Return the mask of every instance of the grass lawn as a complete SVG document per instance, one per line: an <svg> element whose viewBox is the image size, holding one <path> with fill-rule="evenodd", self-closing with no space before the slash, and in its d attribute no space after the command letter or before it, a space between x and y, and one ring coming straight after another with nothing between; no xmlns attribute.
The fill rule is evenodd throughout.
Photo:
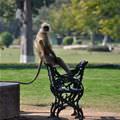
<svg viewBox="0 0 120 120"><path fill-rule="evenodd" d="M110 69L104 68L100 69L96 68L93 69L87 68L85 72L84 81L85 92L83 97L82 99L82 103L83 107L99 109L106 111L114 111L119 112L120 110L120 70L118 69ZM50 92L49 86L49 82L46 69L45 68L41 70L40 78L37 81L30 85L21 85L21 104L42 105L48 105L52 102L53 98L52 94ZM120 54L111 52L110 53L100 52L91 52L76 50L72 50L54 49L57 55L63 58L66 63L75 64L80 63L78 62L82 59L88 60L89 64L94 64L105 63L120 64ZM29 69L29 68L14 69L10 68L2 69L0 69L0 80L22 81L26 82L32 80L36 72L36 69L34 68ZM19 49L8 48L4 50L0 50L0 62L1 64L6 63L19 63L19 59L20 51Z"/></svg>
<svg viewBox="0 0 120 120"><path fill-rule="evenodd" d="M56 49L56 47L54 50L57 55L63 58L66 63L71 63L69 64L74 63L80 63L78 62L82 59L88 60L90 64L91 63L105 63L120 64L120 55L119 53L107 52L90 52L86 51L74 50L65 50L58 48L60 49ZM19 63L20 50L16 48L12 49L14 48L8 48L4 50L0 50L0 63ZM38 61L37 59L36 61Z"/></svg>
<svg viewBox="0 0 120 120"><path fill-rule="evenodd" d="M82 103L83 107L88 108L93 108L106 111L119 112L120 110L120 76L119 78L120 73L119 69L93 69L87 68L85 71L84 79L83 83L84 82L85 91L84 95L82 99ZM30 85L21 85L21 104L41 105L48 105L52 102L53 98L51 92L50 94L49 86L49 82L47 74L47 71L44 67L41 71L40 78L32 84ZM32 79L36 72L36 69L12 69L8 68L10 69L0 69L0 80L4 80L21 81L29 81Z"/></svg>

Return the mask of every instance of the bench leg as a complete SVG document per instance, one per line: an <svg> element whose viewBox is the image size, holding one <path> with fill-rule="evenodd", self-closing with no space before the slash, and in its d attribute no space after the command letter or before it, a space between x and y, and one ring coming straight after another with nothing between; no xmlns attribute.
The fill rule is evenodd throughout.
<svg viewBox="0 0 120 120"><path fill-rule="evenodd" d="M53 103L52 104L50 112L50 117L59 117L58 110L59 112L60 104L60 100L56 98L55 97L55 102Z"/></svg>
<svg viewBox="0 0 120 120"><path fill-rule="evenodd" d="M54 111L55 107L55 103L52 103L52 105L50 111L50 117L55 117L55 112Z"/></svg>
<svg viewBox="0 0 120 120"><path fill-rule="evenodd" d="M78 105L75 111L76 111L75 119L83 120L84 116L83 115L82 107L81 109Z"/></svg>
<svg viewBox="0 0 120 120"><path fill-rule="evenodd" d="M65 106L62 104L61 104L58 109L56 114L57 116L58 117L59 117L59 113L64 109L65 109Z"/></svg>

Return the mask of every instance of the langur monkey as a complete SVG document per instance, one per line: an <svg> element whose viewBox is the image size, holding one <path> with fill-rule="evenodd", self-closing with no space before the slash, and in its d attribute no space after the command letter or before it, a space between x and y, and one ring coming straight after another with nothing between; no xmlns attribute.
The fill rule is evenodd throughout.
<svg viewBox="0 0 120 120"><path fill-rule="evenodd" d="M49 24L44 22L43 24L42 22L40 29L37 34L36 37L35 42L34 42L36 50L38 54L38 55L42 61L46 64L49 64L53 66L58 65L59 65L68 73L70 73L70 69L69 68L59 56L58 58L52 49L52 47L50 43L49 38L50 26Z"/></svg>

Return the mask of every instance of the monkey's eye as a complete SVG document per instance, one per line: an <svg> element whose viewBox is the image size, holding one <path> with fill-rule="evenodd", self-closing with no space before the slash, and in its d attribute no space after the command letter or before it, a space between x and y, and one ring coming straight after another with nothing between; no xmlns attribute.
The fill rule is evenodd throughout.
<svg viewBox="0 0 120 120"><path fill-rule="evenodd" d="M44 26L43 30L44 28L44 31L48 32L49 30L49 26Z"/></svg>

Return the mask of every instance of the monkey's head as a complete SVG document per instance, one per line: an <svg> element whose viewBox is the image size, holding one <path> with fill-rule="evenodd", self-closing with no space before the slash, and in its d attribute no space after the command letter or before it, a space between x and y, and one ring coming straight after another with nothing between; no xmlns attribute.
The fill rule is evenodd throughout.
<svg viewBox="0 0 120 120"><path fill-rule="evenodd" d="M44 23L41 24L41 29L40 27L41 32L46 32L46 33L50 31L50 25L49 24L44 22Z"/></svg>

